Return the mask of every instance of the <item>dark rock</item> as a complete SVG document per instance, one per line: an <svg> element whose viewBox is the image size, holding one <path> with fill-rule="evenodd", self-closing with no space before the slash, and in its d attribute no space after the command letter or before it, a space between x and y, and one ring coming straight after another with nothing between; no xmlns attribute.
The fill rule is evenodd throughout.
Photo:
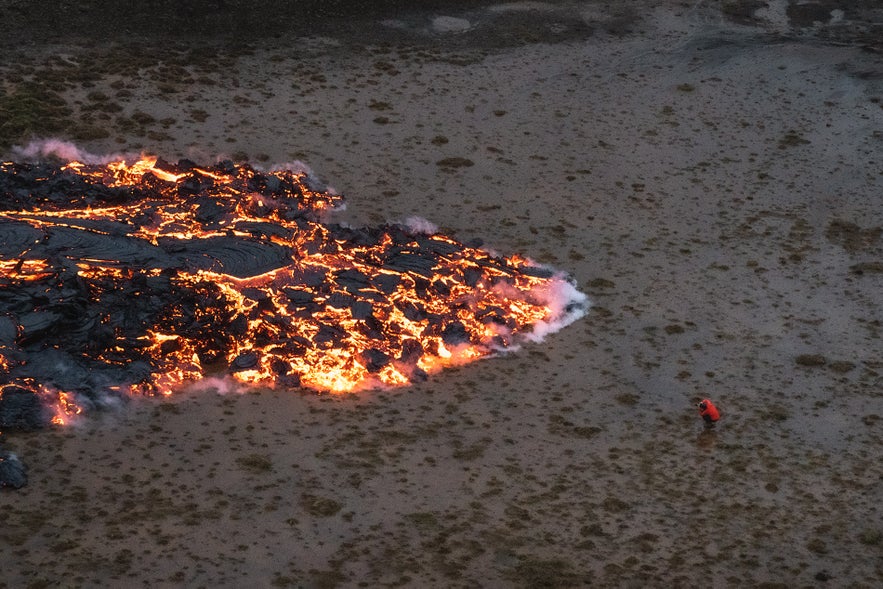
<svg viewBox="0 0 883 589"><path fill-rule="evenodd" d="M238 313L229 324L228 329L229 335L236 337L246 335L248 328L248 320L246 316L240 313Z"/></svg>
<svg viewBox="0 0 883 589"><path fill-rule="evenodd" d="M384 367L389 364L391 358L381 350L374 348L363 351L361 355L362 359L365 363L368 372L375 373L379 371Z"/></svg>
<svg viewBox="0 0 883 589"><path fill-rule="evenodd" d="M177 188L178 196L185 198L199 193L202 188L202 184L199 178L194 176L185 179L177 184Z"/></svg>
<svg viewBox="0 0 883 589"><path fill-rule="evenodd" d="M372 316L368 317L365 321L356 326L357 331L369 339L376 340L384 340L384 332L382 323Z"/></svg>
<svg viewBox="0 0 883 589"><path fill-rule="evenodd" d="M387 234L397 246L405 246L413 242L413 233L406 227L399 225L391 225L387 227Z"/></svg>
<svg viewBox="0 0 883 589"><path fill-rule="evenodd" d="M451 295L451 290L449 286L439 279L431 283L431 288L434 293L443 297L447 297Z"/></svg>
<svg viewBox="0 0 883 589"><path fill-rule="evenodd" d="M7 316L0 316L0 346L4 345L8 346L13 344L17 338L18 332L15 321Z"/></svg>
<svg viewBox="0 0 883 589"><path fill-rule="evenodd" d="M209 198L195 198L196 208L195 219L199 222L205 224L216 224L225 218L228 212L228 207L224 202L219 199Z"/></svg>
<svg viewBox="0 0 883 589"><path fill-rule="evenodd" d="M554 271L548 268L541 267L537 266L527 266L520 269L521 273L525 275L530 276L541 278L550 278L554 275Z"/></svg>
<svg viewBox="0 0 883 589"><path fill-rule="evenodd" d="M313 342L317 344L338 343L342 342L348 333L343 328L336 326L323 323L324 324L320 324L319 330L313 338Z"/></svg>
<svg viewBox="0 0 883 589"><path fill-rule="evenodd" d="M425 382L428 378L428 373L422 369L416 366L414 366L410 371L408 375L410 381L415 383L420 382Z"/></svg>
<svg viewBox="0 0 883 589"><path fill-rule="evenodd" d="M365 320L372 316L373 310L373 306L368 302L354 300L350 307L353 318L359 320Z"/></svg>
<svg viewBox="0 0 883 589"><path fill-rule="evenodd" d="M15 454L7 451L0 451L0 487L8 487L14 489L19 489L27 484L27 471L26 467Z"/></svg>
<svg viewBox="0 0 883 589"><path fill-rule="evenodd" d="M341 287L350 292L357 293L358 291L366 289L370 287L370 277L355 269L348 269L337 272L334 276Z"/></svg>
<svg viewBox="0 0 883 589"><path fill-rule="evenodd" d="M301 376L296 373L290 373L286 374L281 374L276 377L276 385L281 388L286 389L297 389L301 387Z"/></svg>
<svg viewBox="0 0 883 589"><path fill-rule="evenodd" d="M303 285L309 287L319 287L325 285L327 273L324 269L318 268L310 268L297 275L298 282Z"/></svg>
<svg viewBox="0 0 883 589"><path fill-rule="evenodd" d="M21 334L18 339L19 344L24 346L41 339L51 334L56 326L61 315L51 311L35 311L19 316L19 323L21 330Z"/></svg>
<svg viewBox="0 0 883 589"><path fill-rule="evenodd" d="M264 176L264 186L261 194L270 195L276 195L282 192L283 187L281 179L275 176Z"/></svg>
<svg viewBox="0 0 883 589"><path fill-rule="evenodd" d="M270 367L274 374L278 376L283 376L289 373L290 369L290 365L286 362L277 358L272 361Z"/></svg>
<svg viewBox="0 0 883 589"><path fill-rule="evenodd" d="M199 269L210 270L230 275L239 278L247 278L259 275L288 265L291 260L291 251L288 247L261 240L252 240L239 237L211 237L186 240L164 238L158 239L157 243L161 246L173 248L169 253L178 253L174 258L175 266L190 269Z"/></svg>
<svg viewBox="0 0 883 589"><path fill-rule="evenodd" d="M476 268L472 267L468 267L463 273L464 277L464 281L467 286L474 288L478 283L481 279L484 273L481 269Z"/></svg>
<svg viewBox="0 0 883 589"><path fill-rule="evenodd" d="M284 349L289 355L296 356L302 356L308 348L312 347L312 341L302 336L294 336L287 340L284 345Z"/></svg>
<svg viewBox="0 0 883 589"><path fill-rule="evenodd" d="M26 368L30 374L40 374L41 381L59 389L68 390L87 388L91 386L97 373L88 369L81 360L82 356L74 357L67 350L48 347L29 354ZM84 340L88 341L88 336L84 336ZM74 340L78 343L83 340Z"/></svg>
<svg viewBox="0 0 883 589"><path fill-rule="evenodd" d="M401 278L397 275L393 274L380 274L372 278L371 283L374 286L384 294L388 295L394 292L401 282Z"/></svg>
<svg viewBox="0 0 883 589"><path fill-rule="evenodd" d="M445 344L451 345L455 345L468 342L470 341L470 336L465 326L462 322L456 321L448 324L442 331L442 339Z"/></svg>
<svg viewBox="0 0 883 589"><path fill-rule="evenodd" d="M433 269L436 265L436 259L428 254L417 252L404 252L393 255L384 262L384 267L400 272L412 272L422 276L429 277L433 276Z"/></svg>
<svg viewBox="0 0 883 589"><path fill-rule="evenodd" d="M401 306L401 308L406 318L411 321L418 322L426 319L428 315L423 306L408 302Z"/></svg>
<svg viewBox="0 0 883 589"><path fill-rule="evenodd" d="M490 306L476 313L476 318L485 324L490 323L495 323L499 325L510 325L515 322L507 318L505 314L505 310L500 307Z"/></svg>
<svg viewBox="0 0 883 589"><path fill-rule="evenodd" d="M350 308L355 301L354 297L350 295L342 293L334 293L327 298L326 303L328 306L339 309Z"/></svg>
<svg viewBox="0 0 883 589"><path fill-rule="evenodd" d="M250 221L248 222L238 222L233 227L235 230L250 233L253 237L258 238L273 237L271 236L281 237L286 239L290 238L290 234L289 230L277 224L269 222Z"/></svg>
<svg viewBox="0 0 883 589"><path fill-rule="evenodd" d="M418 340L412 339L405 339L402 343L401 348L401 352L398 359L401 362L407 364L415 364L425 352L422 345Z"/></svg>
<svg viewBox="0 0 883 589"><path fill-rule="evenodd" d="M252 351L239 354L230 365L231 372L237 372L254 368L258 363L259 358L257 353Z"/></svg>
<svg viewBox="0 0 883 589"><path fill-rule="evenodd" d="M239 290L245 297L254 301L261 301L265 300L269 298L267 294L264 290L254 287L245 287Z"/></svg>
<svg viewBox="0 0 883 589"><path fill-rule="evenodd" d="M42 404L36 393L14 385L9 385L0 389L0 429L15 429L25 431L30 431L45 428L50 422L50 416L48 411Z"/></svg>
<svg viewBox="0 0 883 589"><path fill-rule="evenodd" d="M417 277L412 277L414 284L414 292L419 299L427 300L431 298L429 295L429 290L430 284L429 280Z"/></svg>
<svg viewBox="0 0 883 589"><path fill-rule="evenodd" d="M215 169L218 173L223 174L232 175L236 173L236 168L235 163L231 160L222 160L215 165Z"/></svg>
<svg viewBox="0 0 883 589"><path fill-rule="evenodd" d="M302 307L310 304L314 302L315 296L312 292L295 288L286 288L282 291L294 306Z"/></svg>
<svg viewBox="0 0 883 589"><path fill-rule="evenodd" d="M176 169L175 165L161 157L156 159L154 164L154 168L167 172L176 173Z"/></svg>
<svg viewBox="0 0 883 589"><path fill-rule="evenodd" d="M433 253L446 256L462 250L462 246L456 243L446 240L430 237L422 237L417 239L417 243L422 251L434 252Z"/></svg>
<svg viewBox="0 0 883 589"><path fill-rule="evenodd" d="M332 236L335 240L343 241L350 245L360 247L371 247L378 244L381 236L380 232L372 231L368 228L363 228L357 229L333 225Z"/></svg>

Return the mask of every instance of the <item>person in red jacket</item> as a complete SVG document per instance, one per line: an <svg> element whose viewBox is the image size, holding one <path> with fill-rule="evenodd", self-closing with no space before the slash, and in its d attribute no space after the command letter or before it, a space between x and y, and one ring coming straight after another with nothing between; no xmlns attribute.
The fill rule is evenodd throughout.
<svg viewBox="0 0 883 589"><path fill-rule="evenodd" d="M700 415L703 419L707 428L713 427L720 418L720 412L709 399L704 399L699 403L697 405Z"/></svg>

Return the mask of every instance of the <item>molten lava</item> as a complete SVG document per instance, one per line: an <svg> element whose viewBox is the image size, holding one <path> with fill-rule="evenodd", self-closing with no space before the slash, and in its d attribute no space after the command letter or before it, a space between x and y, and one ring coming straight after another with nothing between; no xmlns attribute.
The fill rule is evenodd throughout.
<svg viewBox="0 0 883 589"><path fill-rule="evenodd" d="M72 162L67 165L0 163L0 387L0 400L9 387L51 397L55 421L62 421L110 390L167 394L186 381L224 372L245 383L347 392L370 386L407 384L449 365L469 361L507 348L532 335L534 327L561 321L586 302L565 278L517 256L498 257L440 234L424 234L393 224L374 229L355 229L327 222L328 213L341 203L341 197L318 188L305 174L284 169L268 172L226 162L205 168L184 160L176 164L148 159L129 164L116 162L101 166ZM571 294L561 301L562 288Z"/></svg>

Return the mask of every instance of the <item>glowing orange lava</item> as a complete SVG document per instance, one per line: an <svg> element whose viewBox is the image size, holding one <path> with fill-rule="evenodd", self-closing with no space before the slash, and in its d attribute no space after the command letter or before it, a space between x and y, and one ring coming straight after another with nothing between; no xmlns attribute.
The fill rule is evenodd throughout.
<svg viewBox="0 0 883 589"><path fill-rule="evenodd" d="M99 166L73 162L60 167L0 163L0 179L16 189L0 190L0 228L12 232L0 258L0 313L17 323L14 341L0 341L0 367L17 386L33 378L42 391L72 389L88 397L87 387L168 394L183 383L207 375L228 374L241 382L273 387L304 387L341 393L376 386L402 386L452 364L468 362L510 347L532 334L535 326L565 321L586 304L567 279L518 256L499 257L439 234L424 234L395 224L373 229L355 229L329 223L327 214L341 203L341 197L316 188L304 173L287 170L264 172L227 163L202 168L188 161L171 164L151 158L128 164L121 161ZM69 371L42 383L43 375L28 372L38 352L47 349L86 372L71 386ZM61 422L80 411L73 392L57 392L55 420ZM124 379L108 376L102 385L96 374L127 375ZM34 299L13 304L13 295Z"/></svg>

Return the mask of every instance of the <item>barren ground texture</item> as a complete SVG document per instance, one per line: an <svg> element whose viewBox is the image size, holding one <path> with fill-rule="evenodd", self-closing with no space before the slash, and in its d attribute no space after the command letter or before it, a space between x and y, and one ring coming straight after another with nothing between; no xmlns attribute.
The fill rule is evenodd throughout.
<svg viewBox="0 0 883 589"><path fill-rule="evenodd" d="M422 216L461 241L479 237L498 252L523 254L569 272L594 303L586 317L536 345L444 373L411 387L338 396L295 390L235 390L223 381L198 384L167 399L139 398L61 429L30 433L4 432L3 445L28 463L29 486L0 492L0 587L132 587L876 587L883 583L883 346L883 207L883 62L880 6L872 2L738 1L734 2L549 2L428 4L419 10L390 6L356 19L358 4L334 3L334 14L247 13L238 2L212 2L204 15L164 13L165 3L128 3L129 21L97 2L67 3L42 21L38 3L6 2L0 89L0 152L19 159L33 139L58 138L93 154L139 153L206 161L227 157L261 166L300 160L349 199L341 220L362 225ZM724 418L706 433L692 405L706 395L715 400Z"/></svg>

